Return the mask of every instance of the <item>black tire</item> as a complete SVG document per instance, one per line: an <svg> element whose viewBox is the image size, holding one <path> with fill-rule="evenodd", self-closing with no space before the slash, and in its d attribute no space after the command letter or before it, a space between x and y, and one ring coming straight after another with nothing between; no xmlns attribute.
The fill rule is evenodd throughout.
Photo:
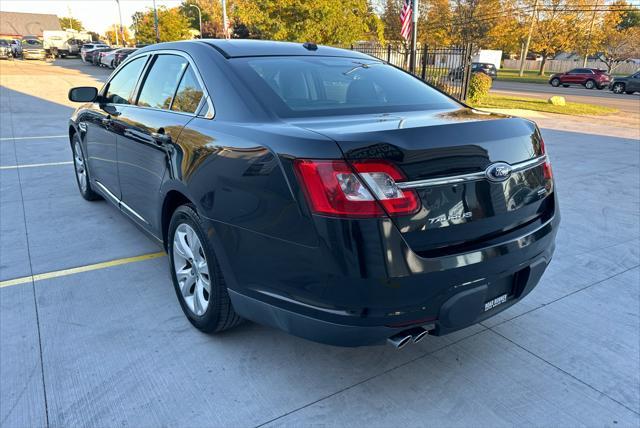
<svg viewBox="0 0 640 428"><path fill-rule="evenodd" d="M596 83L594 80L590 79L586 81L584 85L586 89L593 89L597 87Z"/></svg>
<svg viewBox="0 0 640 428"><path fill-rule="evenodd" d="M78 134L74 134L71 141L71 145L73 156L73 160L76 180L80 194L86 201L94 201L102 199L102 197L92 189L90 176L90 172L87 165L86 158L84 154L80 138ZM77 147L80 151L79 155L81 158L84 166L86 185L85 189L81 184L81 182L77 157Z"/></svg>
<svg viewBox="0 0 640 428"><path fill-rule="evenodd" d="M619 83L615 83L612 87L612 92L616 93L617 94L623 94L621 93L625 92L625 84L620 82Z"/></svg>
<svg viewBox="0 0 640 428"><path fill-rule="evenodd" d="M167 250L170 261L170 272L177 298L184 313L194 327L205 333L217 333L232 328L241 323L242 319L235 313L228 295L226 284L213 249L205 232L206 228L201 219L192 205L182 205L173 213L169 227ZM198 236L208 266L211 292L209 296L209 301L205 312L200 316L193 312L186 303L181 291L174 266L174 239L176 231L181 224L185 224L191 227Z"/></svg>
<svg viewBox="0 0 640 428"><path fill-rule="evenodd" d="M560 79L558 78L554 78L550 80L550 84L554 87L558 87L560 84Z"/></svg>

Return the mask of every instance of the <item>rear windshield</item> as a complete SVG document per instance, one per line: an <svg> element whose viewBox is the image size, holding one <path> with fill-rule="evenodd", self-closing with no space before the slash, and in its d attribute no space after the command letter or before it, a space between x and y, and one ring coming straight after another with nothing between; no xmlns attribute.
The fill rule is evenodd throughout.
<svg viewBox="0 0 640 428"><path fill-rule="evenodd" d="M283 117L317 116L343 114L376 113L417 110L444 109L459 107L454 101L412 76L380 61L346 58L324 57L253 57L251 58L238 58L231 61L241 77L263 105L274 110L277 115Z"/></svg>
<svg viewBox="0 0 640 428"><path fill-rule="evenodd" d="M23 39L22 42L23 46L32 47L38 47L42 46L42 43L39 41L35 39Z"/></svg>

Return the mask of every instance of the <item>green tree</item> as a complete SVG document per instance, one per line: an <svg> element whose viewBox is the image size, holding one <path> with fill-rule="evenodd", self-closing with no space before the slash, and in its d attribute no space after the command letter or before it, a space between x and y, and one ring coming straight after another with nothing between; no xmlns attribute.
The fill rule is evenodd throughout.
<svg viewBox="0 0 640 428"><path fill-rule="evenodd" d="M267 39L293 41L299 42L308 41L324 44L347 44L363 40L377 40L383 36L381 20L373 11L367 0L317 0L313 1L299 0L236 0L233 12L233 18L237 24L244 24L252 36Z"/></svg>
<svg viewBox="0 0 640 428"><path fill-rule="evenodd" d="M81 21L75 18L71 17L58 17L61 29L73 29L79 31L84 30L84 27Z"/></svg>
<svg viewBox="0 0 640 428"><path fill-rule="evenodd" d="M195 5L199 7L202 13L202 38L219 38L224 36L223 25L222 5L220 0L183 0L180 7L184 15L188 17L191 23L191 27L199 30L198 11L191 5ZM227 0L227 11L230 18L234 9L235 2L231 0Z"/></svg>
<svg viewBox="0 0 640 428"><path fill-rule="evenodd" d="M405 47L409 46L408 45L407 41L400 36L401 29L400 15L404 2L403 0L386 0L381 18L383 30L384 39L391 43Z"/></svg>
<svg viewBox="0 0 640 428"><path fill-rule="evenodd" d="M158 10L159 33L161 42L190 39L192 34L190 32L191 24L189 20L181 11L180 7L168 8L161 6ZM133 22L132 29L135 33L135 38L137 43L155 43L156 40L154 22L154 13L152 9L148 9L142 12L137 12L132 16Z"/></svg>
<svg viewBox="0 0 640 428"><path fill-rule="evenodd" d="M628 8L633 10L626 10L621 12L621 17L617 27L622 30L628 29L629 28L640 27L640 8L636 7L632 7L624 2L619 2Z"/></svg>

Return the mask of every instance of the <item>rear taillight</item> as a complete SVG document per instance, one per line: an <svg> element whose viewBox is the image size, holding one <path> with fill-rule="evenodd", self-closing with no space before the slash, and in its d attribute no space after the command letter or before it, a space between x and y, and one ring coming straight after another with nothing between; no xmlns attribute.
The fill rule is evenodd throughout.
<svg viewBox="0 0 640 428"><path fill-rule="evenodd" d="M551 165L548 153L547 153L545 144L542 138L540 140L541 154L545 159L543 165L543 172L545 180L545 187L548 193L552 192L554 187L553 180L553 174Z"/></svg>
<svg viewBox="0 0 640 428"><path fill-rule="evenodd" d="M401 171L391 164L383 161L360 161L349 164L345 161L333 160L297 160L294 164L296 172L302 184L311 208L314 213L334 216L363 218L384 216L386 214L393 216L406 215L414 213L420 208L419 199L414 191L398 189L397 182L403 180L404 176Z"/></svg>

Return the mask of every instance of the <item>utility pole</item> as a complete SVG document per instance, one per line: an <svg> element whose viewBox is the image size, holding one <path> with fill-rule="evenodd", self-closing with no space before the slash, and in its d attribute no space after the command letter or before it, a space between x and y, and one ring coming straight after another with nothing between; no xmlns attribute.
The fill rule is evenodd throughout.
<svg viewBox="0 0 640 428"><path fill-rule="evenodd" d="M412 0L412 40L410 58L410 73L415 74L416 59L417 49L417 34L418 14L418 10L419 0Z"/></svg>
<svg viewBox="0 0 640 428"><path fill-rule="evenodd" d="M118 46L119 44L118 32L116 28L116 24L113 24L113 28L115 35L115 45Z"/></svg>
<svg viewBox="0 0 640 428"><path fill-rule="evenodd" d="M159 28L158 19L158 14L155 0L153 0L154 17L154 21L155 33L156 43L160 42Z"/></svg>
<svg viewBox="0 0 640 428"><path fill-rule="evenodd" d="M71 30L75 30L73 26L73 22L71 13L71 9L69 5L67 5L68 14L69 20L69 28L70 26Z"/></svg>
<svg viewBox="0 0 640 428"><path fill-rule="evenodd" d="M121 10L120 5L120 0L115 0L117 4L118 8L119 16L119 28L120 38L122 41L123 47L125 44L125 39L123 31L122 18Z"/></svg>
<svg viewBox="0 0 640 428"><path fill-rule="evenodd" d="M222 0L223 18L223 32L226 39L229 39L230 37L228 30L228 22L226 4L226 0Z"/></svg>
<svg viewBox="0 0 640 428"><path fill-rule="evenodd" d="M530 25L521 60L519 72L519 76L523 77L526 59L528 52L536 20L537 20L537 14L538 0L534 1L533 11L531 19Z"/></svg>
<svg viewBox="0 0 640 428"><path fill-rule="evenodd" d="M199 28L200 36L201 40L203 38L202 31L202 22L201 9L195 4L189 4L187 5L197 9L199 18Z"/></svg>
<svg viewBox="0 0 640 428"><path fill-rule="evenodd" d="M588 35L587 49L586 49L583 63L583 67L587 67L588 57L590 52L591 46L592 33L595 21L596 13L596 9L597 11L599 1L597 0L596 1L590 25Z"/></svg>

